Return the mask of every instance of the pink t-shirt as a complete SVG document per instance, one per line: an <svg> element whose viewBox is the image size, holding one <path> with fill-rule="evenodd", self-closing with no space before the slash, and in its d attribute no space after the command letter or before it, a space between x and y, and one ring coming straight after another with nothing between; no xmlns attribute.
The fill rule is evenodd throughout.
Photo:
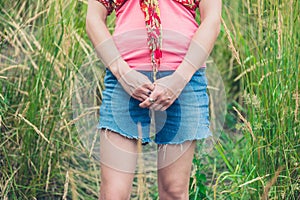
<svg viewBox="0 0 300 200"><path fill-rule="evenodd" d="M165 71L168 70L176 70L179 64L180 64L188 49L191 39L198 27L198 24L195 19L195 11L188 9L178 2L171 0L158 0L161 13L162 37L162 56L159 70ZM144 18L144 15L140 7L139 0L127 0L116 12L116 25L113 37L117 47L119 50L124 60L128 63L130 67L139 70L151 71L152 67L150 57L150 51L147 42L147 35Z"/></svg>

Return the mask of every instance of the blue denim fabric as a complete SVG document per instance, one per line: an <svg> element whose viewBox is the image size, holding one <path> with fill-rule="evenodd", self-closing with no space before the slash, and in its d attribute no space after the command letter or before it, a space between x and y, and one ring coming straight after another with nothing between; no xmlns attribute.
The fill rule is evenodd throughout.
<svg viewBox="0 0 300 200"><path fill-rule="evenodd" d="M150 133L151 115L149 108L139 108L139 101L129 96L124 90L112 73L107 69L105 79L104 78L105 89L102 94L103 97L100 109L100 117L97 129L107 129L118 133L128 138L134 139L141 138L143 143L147 143L153 141L158 144L180 144L186 141L196 140L205 138L211 135L209 128L209 100L207 92L207 80L205 74L205 69L199 69L193 76L180 95L170 107L165 111L155 111L155 133ZM160 78L171 74L174 71L159 71L156 78ZM148 71L140 71L144 74L153 82L152 72ZM140 122L142 129L142 137L139 136L137 125Z"/></svg>

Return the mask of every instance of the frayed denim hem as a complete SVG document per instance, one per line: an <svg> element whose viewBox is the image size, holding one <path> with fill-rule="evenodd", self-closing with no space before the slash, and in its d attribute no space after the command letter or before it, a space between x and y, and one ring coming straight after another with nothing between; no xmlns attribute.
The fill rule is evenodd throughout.
<svg viewBox="0 0 300 200"><path fill-rule="evenodd" d="M144 145L149 143L153 141L149 138L141 138L129 135L120 131L118 131L110 127L106 126L99 126L101 125L97 126L97 129L103 130L107 130L113 132L114 132L126 138L134 140L139 140L140 138L143 145Z"/></svg>

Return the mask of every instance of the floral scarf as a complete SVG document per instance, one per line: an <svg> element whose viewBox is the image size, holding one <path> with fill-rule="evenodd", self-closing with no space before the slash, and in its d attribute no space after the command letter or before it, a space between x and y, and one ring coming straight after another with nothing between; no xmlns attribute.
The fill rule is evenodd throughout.
<svg viewBox="0 0 300 200"><path fill-rule="evenodd" d="M148 44L151 54L151 60L153 72L153 76L155 80L156 78L156 74L160 65L160 60L162 56L162 50L161 52L162 42L162 35L161 37L162 29L160 17L160 12L158 2L158 0L140 0L140 6L142 11L143 11L145 18L145 22L148 36L147 40Z"/></svg>

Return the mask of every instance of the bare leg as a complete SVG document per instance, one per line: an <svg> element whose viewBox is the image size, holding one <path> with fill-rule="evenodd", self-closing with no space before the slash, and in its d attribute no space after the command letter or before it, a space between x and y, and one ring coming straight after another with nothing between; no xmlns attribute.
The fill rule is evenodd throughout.
<svg viewBox="0 0 300 200"><path fill-rule="evenodd" d="M133 181L136 164L137 154L137 144L136 140L129 139L122 136L116 133L102 129L100 137L100 148L101 170L101 176L100 195L99 200L129 200L132 187L132 181Z"/></svg>
<svg viewBox="0 0 300 200"><path fill-rule="evenodd" d="M189 192L189 185L190 175L195 146L196 142L194 141L192 142L186 142L181 145L163 145L159 147L158 158L158 187L160 200L189 200L188 190Z"/></svg>

